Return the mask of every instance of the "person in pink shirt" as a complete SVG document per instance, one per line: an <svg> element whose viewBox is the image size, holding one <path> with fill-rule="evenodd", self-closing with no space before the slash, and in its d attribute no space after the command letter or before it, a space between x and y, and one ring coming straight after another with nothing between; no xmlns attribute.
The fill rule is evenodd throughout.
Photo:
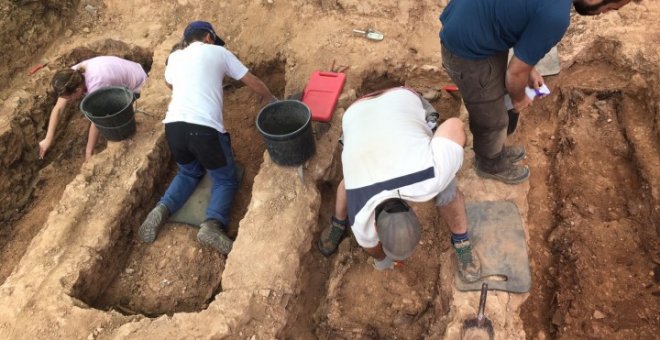
<svg viewBox="0 0 660 340"><path fill-rule="evenodd" d="M47 130L46 137L39 142L39 157L43 158L52 145L60 116L69 102L78 100L87 94L106 86L124 86L138 95L147 78L147 74L139 63L112 56L98 56L84 61L70 68L57 71L52 79L51 84L58 97L57 101L51 112ZM96 126L92 123L89 130L85 154L85 161L92 156L95 145L98 140L99 132Z"/></svg>

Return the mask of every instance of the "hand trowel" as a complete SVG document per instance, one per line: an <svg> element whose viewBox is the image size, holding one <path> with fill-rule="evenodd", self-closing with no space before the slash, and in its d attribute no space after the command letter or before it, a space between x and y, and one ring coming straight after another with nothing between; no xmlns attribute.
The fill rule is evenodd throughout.
<svg viewBox="0 0 660 340"><path fill-rule="evenodd" d="M383 40L384 38L383 34L375 30L371 29L363 30L357 29L353 29L353 32L356 33L363 35L368 39L370 40L379 41Z"/></svg>

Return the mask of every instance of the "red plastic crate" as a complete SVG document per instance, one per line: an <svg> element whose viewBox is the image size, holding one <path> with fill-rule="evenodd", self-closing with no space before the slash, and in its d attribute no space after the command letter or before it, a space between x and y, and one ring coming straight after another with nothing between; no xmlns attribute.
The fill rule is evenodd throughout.
<svg viewBox="0 0 660 340"><path fill-rule="evenodd" d="M323 122L327 122L331 120L336 104L341 93L345 82L346 75L343 73L327 72L315 71L311 76L303 92L302 101L310 108L312 115L312 120Z"/></svg>

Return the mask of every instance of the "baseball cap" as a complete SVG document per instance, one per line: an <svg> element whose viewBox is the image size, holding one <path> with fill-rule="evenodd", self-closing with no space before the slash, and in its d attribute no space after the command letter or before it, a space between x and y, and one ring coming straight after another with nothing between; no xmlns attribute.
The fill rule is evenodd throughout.
<svg viewBox="0 0 660 340"><path fill-rule="evenodd" d="M414 212L404 200L396 198L392 198L385 201L376 208L376 229L385 254L390 258L394 260L404 260L412 254L421 238L421 226Z"/></svg>
<svg viewBox="0 0 660 340"><path fill-rule="evenodd" d="M184 31L184 35L183 39L184 41L189 37L190 33L196 30L202 30L211 33L214 38L214 44L220 46L224 46L225 42L218 36L214 30L212 25L208 22L204 21L193 21L188 24Z"/></svg>

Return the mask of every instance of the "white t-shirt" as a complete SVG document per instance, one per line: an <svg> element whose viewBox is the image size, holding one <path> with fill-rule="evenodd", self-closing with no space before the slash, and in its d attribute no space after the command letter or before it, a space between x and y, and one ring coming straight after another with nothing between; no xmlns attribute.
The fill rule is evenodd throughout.
<svg viewBox="0 0 660 340"><path fill-rule="evenodd" d="M100 56L83 61L71 68L78 70L81 66L85 68L84 74L87 93L91 93L102 87L109 86L123 86L135 93L139 93L147 78L147 75L139 63L112 56Z"/></svg>
<svg viewBox="0 0 660 340"><path fill-rule="evenodd" d="M199 42L194 42L184 49L173 52L169 57L165 72L165 79L173 88L171 101L163 123L184 122L211 127L222 133L226 132L223 121L223 94L222 83L225 75L239 81L248 73L248 69L230 52L223 47Z"/></svg>
<svg viewBox="0 0 660 340"><path fill-rule="evenodd" d="M438 137L433 138L433 133L426 124L424 108L418 95L405 88L396 88L377 96L359 100L348 108L343 117L344 148L342 154L343 171L348 200L349 219L353 222L352 229L357 241L362 247L371 248L376 246L379 241L375 226L375 209L380 203L389 198L398 197L408 201L420 202L430 200L443 190L451 181L462 165L464 148L449 139Z"/></svg>

